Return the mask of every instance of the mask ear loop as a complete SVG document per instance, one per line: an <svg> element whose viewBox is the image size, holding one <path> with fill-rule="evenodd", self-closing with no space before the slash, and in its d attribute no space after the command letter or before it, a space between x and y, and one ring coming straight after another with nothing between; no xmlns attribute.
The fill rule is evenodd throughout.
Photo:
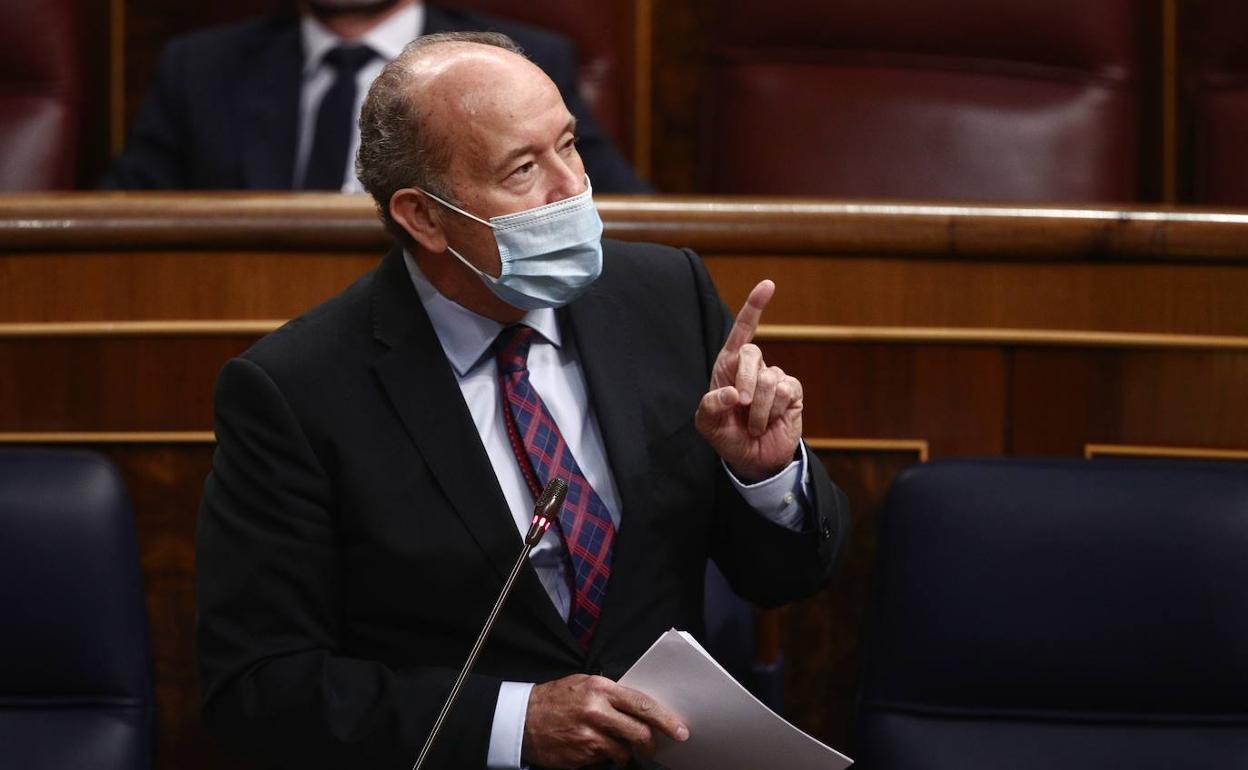
<svg viewBox="0 0 1248 770"><path fill-rule="evenodd" d="M446 249L464 265L476 274L482 279L492 284L498 284L502 277L496 278L481 270L467 260L456 250L448 244Z"/></svg>
<svg viewBox="0 0 1248 770"><path fill-rule="evenodd" d="M482 219L452 204L438 196L420 187L416 187L416 189L438 202L445 207L455 212L478 222L495 230L495 226L488 221Z"/></svg>
<svg viewBox="0 0 1248 770"><path fill-rule="evenodd" d="M447 250L465 266L482 279L496 285L500 279L490 275L474 265L448 243ZM421 192L453 211L494 229L494 225L452 204L423 188L417 187Z"/></svg>

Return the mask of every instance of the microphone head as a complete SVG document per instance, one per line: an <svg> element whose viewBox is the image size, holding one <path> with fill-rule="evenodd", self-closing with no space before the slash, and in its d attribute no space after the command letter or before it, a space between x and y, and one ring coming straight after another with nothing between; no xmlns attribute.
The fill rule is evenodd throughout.
<svg viewBox="0 0 1248 770"><path fill-rule="evenodd" d="M526 546L532 547L536 546L554 519L558 516L561 511L568 493L568 484L563 478L553 478L546 486L535 505L533 518L530 529L525 537Z"/></svg>
<svg viewBox="0 0 1248 770"><path fill-rule="evenodd" d="M569 490L566 480L557 477L551 479L544 489L535 506L534 515L549 521L555 519L561 511Z"/></svg>

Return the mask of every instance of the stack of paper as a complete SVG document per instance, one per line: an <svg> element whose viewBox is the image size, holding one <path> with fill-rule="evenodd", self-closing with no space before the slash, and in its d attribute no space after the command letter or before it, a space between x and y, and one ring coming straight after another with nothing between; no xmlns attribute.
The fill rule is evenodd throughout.
<svg viewBox="0 0 1248 770"><path fill-rule="evenodd" d="M621 684L648 694L680 717L690 730L689 740L680 744L661 735L655 761L673 770L761 770L840 770L852 764L852 760L815 740L773 712L734 679L689 634L674 629L663 634L620 680Z"/></svg>

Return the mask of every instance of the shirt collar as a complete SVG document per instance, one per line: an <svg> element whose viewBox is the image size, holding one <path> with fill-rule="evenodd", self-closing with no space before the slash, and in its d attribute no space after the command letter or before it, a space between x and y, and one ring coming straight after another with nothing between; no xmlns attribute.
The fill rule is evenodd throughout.
<svg viewBox="0 0 1248 770"><path fill-rule="evenodd" d="M354 42L368 45L385 61L393 60L401 53L406 44L422 33L424 24L424 3L417 2L402 8ZM305 13L301 18L301 37L304 56L303 75L308 78L323 64L324 55L343 41L312 15Z"/></svg>
<svg viewBox="0 0 1248 770"><path fill-rule="evenodd" d="M504 325L492 319L484 317L443 296L422 273L411 255L404 249L404 259L408 272L448 359L459 377L463 377L481 361ZM527 312L519 322L532 328L544 339L557 347L561 346L561 335L555 312L550 307Z"/></svg>

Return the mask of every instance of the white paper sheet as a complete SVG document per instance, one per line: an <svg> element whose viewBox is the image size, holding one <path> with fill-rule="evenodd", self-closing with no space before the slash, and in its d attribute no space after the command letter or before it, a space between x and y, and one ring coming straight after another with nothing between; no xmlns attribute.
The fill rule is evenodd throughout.
<svg viewBox="0 0 1248 770"><path fill-rule="evenodd" d="M733 678L687 633L673 629L663 634L620 680L621 684L646 693L680 716L691 732L688 740L681 744L660 735L656 761L673 770L760 770L843 770L853 761L794 727L763 704Z"/></svg>

